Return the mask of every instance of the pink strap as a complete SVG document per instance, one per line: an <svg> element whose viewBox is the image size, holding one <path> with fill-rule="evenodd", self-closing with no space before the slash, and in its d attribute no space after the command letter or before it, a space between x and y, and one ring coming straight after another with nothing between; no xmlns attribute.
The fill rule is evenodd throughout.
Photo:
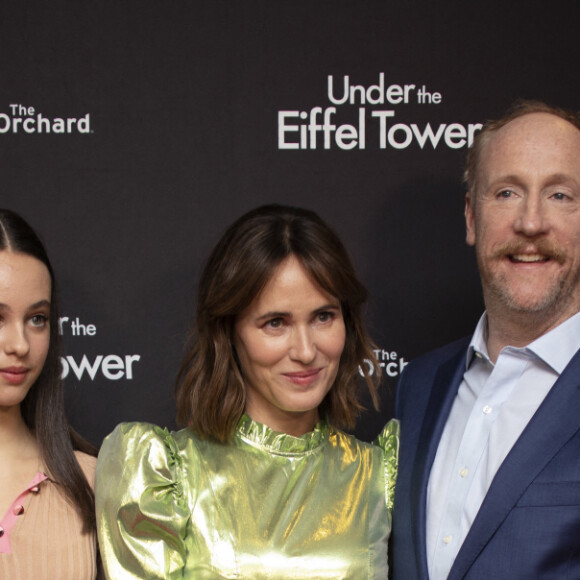
<svg viewBox="0 0 580 580"><path fill-rule="evenodd" d="M18 495L0 522L0 553L12 553L10 538L11 533L17 521L18 517L24 513L24 505L26 497L31 493L38 493L40 490L40 483L47 479L47 475L39 471L31 482L22 493Z"/></svg>

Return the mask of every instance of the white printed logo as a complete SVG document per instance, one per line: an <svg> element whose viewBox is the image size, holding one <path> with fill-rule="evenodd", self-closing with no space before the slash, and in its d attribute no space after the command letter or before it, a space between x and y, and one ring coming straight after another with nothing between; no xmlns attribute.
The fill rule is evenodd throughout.
<svg viewBox="0 0 580 580"><path fill-rule="evenodd" d="M385 84L385 74L381 72L377 83L369 86L351 84L349 75L344 75L342 85L336 87L333 75L328 75L327 88L327 99L332 106L315 106L308 110L278 110L278 150L308 150L337 148L341 150L366 149L368 144L381 149L405 149L417 145L421 150L442 147L457 149L471 146L475 133L483 127L481 123L464 124L459 122L442 123L432 126L429 122L425 124L392 122L396 115L394 107L404 107L412 104L424 107L436 107L442 103L444 97L440 92L427 90L427 85L405 84ZM349 120L350 124L338 121ZM386 105L393 108L382 109ZM358 105L358 110L351 108Z"/></svg>
<svg viewBox="0 0 580 580"><path fill-rule="evenodd" d="M374 352L378 365L382 368L387 377L391 377L391 378L399 376L400 374L408 363L408 362L395 351L387 351L383 349L375 349ZM375 368L373 362L365 358L364 362L367 371L371 376L375 373ZM363 370L359 367L359 375L364 376Z"/></svg>
<svg viewBox="0 0 580 580"><path fill-rule="evenodd" d="M20 104L9 104L9 113L0 113L0 134L49 134L53 133L58 134L70 134L74 133L85 134L91 133L91 123L90 114L88 113L80 117L49 117L37 112L34 107Z"/></svg>
<svg viewBox="0 0 580 580"><path fill-rule="evenodd" d="M98 355L91 361L84 353L81 358L70 355L61 357L62 370L61 375L63 379L74 375L79 381L86 377L93 381L98 377L113 381L122 379L129 380L134 379L134 365L142 359L139 354L127 355L110 354L106 355ZM59 320L59 334L77 338L84 337L93 337L97 335L97 328L95 324L82 323L79 317L72 318L67 316L61 316Z"/></svg>

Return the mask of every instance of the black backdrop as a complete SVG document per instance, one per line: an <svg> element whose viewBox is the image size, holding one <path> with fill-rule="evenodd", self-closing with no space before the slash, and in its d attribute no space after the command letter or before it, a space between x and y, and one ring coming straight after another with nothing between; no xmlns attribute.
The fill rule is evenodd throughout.
<svg viewBox="0 0 580 580"><path fill-rule="evenodd" d="M194 290L203 260L227 224L249 209L270 201L312 207L341 234L372 297L366 316L385 369L382 412L364 415L356 433L371 439L390 415L397 377L405 362L427 350L472 331L483 306L472 251L464 245L462 165L471 127L501 114L516 97L536 98L578 109L578 0L487 2L216 0L3 2L0 6L0 143L1 205L19 211L40 231L54 263L60 287L68 405L73 424L96 444L121 420L148 420L174 428L173 384L194 306Z"/></svg>

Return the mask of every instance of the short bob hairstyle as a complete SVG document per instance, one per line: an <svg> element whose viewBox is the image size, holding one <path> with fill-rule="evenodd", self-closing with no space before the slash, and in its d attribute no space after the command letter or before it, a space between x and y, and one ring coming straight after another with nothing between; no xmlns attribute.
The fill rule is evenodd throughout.
<svg viewBox="0 0 580 580"><path fill-rule="evenodd" d="M512 121L523 116L534 113L545 113L553 115L562 119L570 123L580 131L580 113L576 113L560 108L551 106L541 101L520 99L515 102L508 110L504 116L497 120L487 120L482 129L476 136L472 145L468 151L464 173L464 182L467 186L468 190L473 196L477 195L477 184L479 169L479 164L483 150L497 131Z"/></svg>
<svg viewBox="0 0 580 580"><path fill-rule="evenodd" d="M349 257L339 238L314 212L299 208L276 205L265 205L248 212L229 227L210 255L203 271L199 285L195 322L190 337L190 347L177 377L176 394L179 424L190 426L200 437L211 437L223 442L229 441L246 405L246 389L233 345L234 324L261 292L278 266L289 256L296 257L317 285L340 301L346 332L346 339L335 383L321 404L320 410L334 426L351 428L363 407L359 401L360 385L355 376L361 367L374 405L378 409L377 387L381 375L373 351L374 345L368 337L362 321L361 307L367 298L367 292L357 278Z"/></svg>

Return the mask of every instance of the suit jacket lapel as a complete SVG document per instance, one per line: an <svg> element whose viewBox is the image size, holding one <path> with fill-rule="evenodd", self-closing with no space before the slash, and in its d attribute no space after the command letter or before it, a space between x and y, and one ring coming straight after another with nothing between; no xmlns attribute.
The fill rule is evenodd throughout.
<svg viewBox="0 0 580 580"><path fill-rule="evenodd" d="M580 429L580 352L579 350L546 397L499 469L455 561L449 576L449 580L463 578L480 553L530 484L568 440Z"/></svg>
<svg viewBox="0 0 580 580"><path fill-rule="evenodd" d="M428 578L427 567L426 542L426 508L427 486L430 472L444 427L463 377L465 365L466 348L464 344L457 353L440 365L434 376L431 392L423 422L418 444L417 453L411 484L411 497L415 497L413 519L415 526L415 540L419 556L419 567L424 577Z"/></svg>

